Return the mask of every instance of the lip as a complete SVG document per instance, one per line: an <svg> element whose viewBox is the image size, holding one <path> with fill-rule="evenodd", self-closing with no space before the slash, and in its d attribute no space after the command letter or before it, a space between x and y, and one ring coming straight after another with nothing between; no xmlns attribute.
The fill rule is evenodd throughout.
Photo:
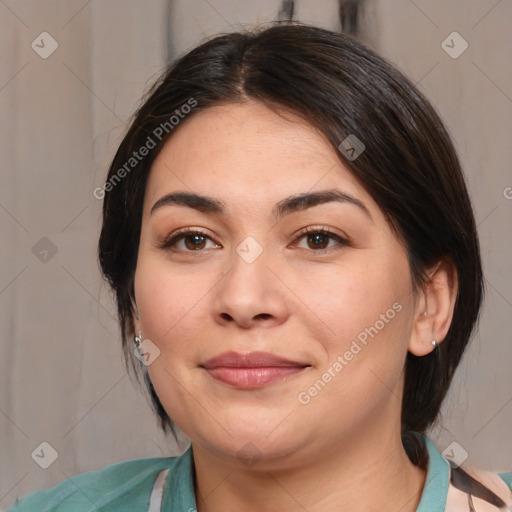
<svg viewBox="0 0 512 512"><path fill-rule="evenodd" d="M270 353L262 352L253 352L246 354L241 354L234 352L225 352L206 361L200 365L214 379L237 388L248 389L260 388L275 381L281 381L288 377L301 372L310 366L309 364L284 358Z"/></svg>

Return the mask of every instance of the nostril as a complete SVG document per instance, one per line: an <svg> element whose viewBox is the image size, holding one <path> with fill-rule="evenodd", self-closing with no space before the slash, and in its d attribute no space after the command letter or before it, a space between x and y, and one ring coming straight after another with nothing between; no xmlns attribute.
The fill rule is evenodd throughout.
<svg viewBox="0 0 512 512"><path fill-rule="evenodd" d="M271 315L269 314L258 314L260 315L256 315L255 319L256 318L264 319L271 318Z"/></svg>
<svg viewBox="0 0 512 512"><path fill-rule="evenodd" d="M272 314L263 313L261 314L255 315L252 320L266 320L272 318ZM224 321L228 321L230 322L235 320L232 316L225 312L220 314L220 316Z"/></svg>

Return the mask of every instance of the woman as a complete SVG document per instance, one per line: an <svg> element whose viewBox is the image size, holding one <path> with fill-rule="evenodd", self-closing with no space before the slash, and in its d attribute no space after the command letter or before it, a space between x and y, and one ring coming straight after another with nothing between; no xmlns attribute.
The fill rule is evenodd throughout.
<svg viewBox="0 0 512 512"><path fill-rule="evenodd" d="M287 511L503 511L512 505L512 475L464 470L442 456L424 433L433 424L476 322L482 298L482 272L474 217L459 162L447 132L429 103L402 74L368 49L341 35L305 25L279 24L263 30L219 36L193 50L174 63L146 98L117 152L104 187L94 192L105 196L99 252L101 266L116 295L126 360L140 365L163 430L172 431L175 423L191 440L191 447L180 457L129 461L73 478L48 491L35 492L14 507L14 511L42 510Z"/></svg>

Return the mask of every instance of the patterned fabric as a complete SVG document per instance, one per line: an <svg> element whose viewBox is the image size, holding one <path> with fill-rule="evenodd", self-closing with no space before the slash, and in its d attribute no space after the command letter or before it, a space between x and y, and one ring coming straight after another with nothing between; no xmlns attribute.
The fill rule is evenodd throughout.
<svg viewBox="0 0 512 512"><path fill-rule="evenodd" d="M507 510L512 511L512 491L498 474L489 472L474 470L467 470L469 477L465 474L457 475L457 469L451 469L450 484L448 490L445 512L495 512ZM470 477L474 478L478 482L482 484L504 502L505 506L501 507L491 504L475 487L474 481Z"/></svg>
<svg viewBox="0 0 512 512"><path fill-rule="evenodd" d="M197 510L194 486L194 467L192 449L190 448L178 457L139 459L112 465L97 471L74 476L49 489L34 492L15 504L8 512L116 512L136 511L141 512L192 512ZM424 442L429 457L426 481L417 512L502 512L512 510L512 473L495 473L454 469L438 450L433 442L426 436L419 434ZM506 504L501 508L484 499L486 491L481 484L487 487Z"/></svg>

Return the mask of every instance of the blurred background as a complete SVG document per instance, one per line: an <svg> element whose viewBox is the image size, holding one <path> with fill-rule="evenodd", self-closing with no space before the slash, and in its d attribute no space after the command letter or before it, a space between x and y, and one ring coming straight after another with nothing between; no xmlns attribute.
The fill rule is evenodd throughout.
<svg viewBox="0 0 512 512"><path fill-rule="evenodd" d="M177 455L185 446L162 436L144 395L124 370L112 296L100 277L96 256L101 204L92 191L103 184L108 166L142 95L170 61L208 36L277 19L294 19L354 35L397 65L428 97L441 114L458 148L474 203L486 273L487 295L480 328L458 371L439 422L429 434L440 450L451 450L463 463L493 470L512 470L512 337L512 171L512 69L510 65L512 2L505 0L383 0L351 1L329 0L0 0L0 262L0 508L7 509L20 495L55 484L75 474L132 458Z"/></svg>

